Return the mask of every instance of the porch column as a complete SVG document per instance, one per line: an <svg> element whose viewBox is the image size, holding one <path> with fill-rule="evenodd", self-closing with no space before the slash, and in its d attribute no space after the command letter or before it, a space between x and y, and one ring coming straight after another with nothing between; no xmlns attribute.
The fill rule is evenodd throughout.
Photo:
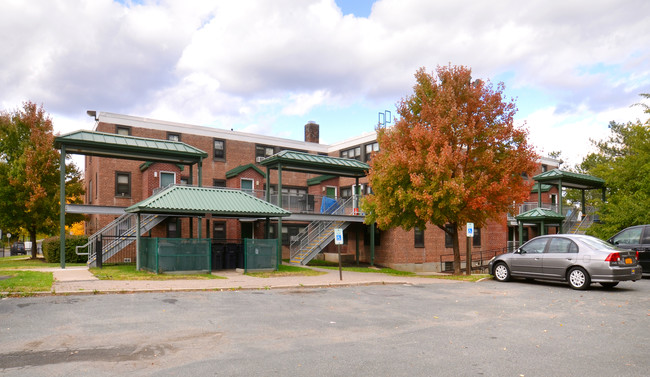
<svg viewBox="0 0 650 377"><path fill-rule="evenodd" d="M585 191L583 188L581 191L581 202L583 215L586 215L585 195Z"/></svg>
<svg viewBox="0 0 650 377"><path fill-rule="evenodd" d="M270 203L270 175L271 175L270 171L270 167L267 167L266 170L267 174L266 175L266 184L265 197L267 202ZM266 218L265 229L265 238L269 239L270 233L270 218L268 217Z"/></svg>
<svg viewBox="0 0 650 377"><path fill-rule="evenodd" d="M559 179L558 187L559 195L559 214L562 215L563 215L563 194L562 196L563 190L562 181L563 180Z"/></svg>
<svg viewBox="0 0 650 377"><path fill-rule="evenodd" d="M276 268L279 269L279 265L281 264L282 256L282 219L281 215L278 219L278 226L277 235L278 239L277 266ZM278 164L278 207L282 208L282 171L281 164Z"/></svg>
<svg viewBox="0 0 650 377"><path fill-rule="evenodd" d="M65 145L61 142L60 165L60 264L62 269L65 269L65 208L66 204L65 195L65 158L66 154L65 149ZM36 247L35 243L32 247Z"/></svg>
<svg viewBox="0 0 650 377"><path fill-rule="evenodd" d="M198 173L198 187L202 187L202 158L200 158L198 165L198 169L197 167Z"/></svg>
<svg viewBox="0 0 650 377"><path fill-rule="evenodd" d="M141 221L141 216L139 212L137 214L136 223L137 229L138 229L136 233L136 270L139 271L141 267L140 254L140 243L141 235L140 237Z"/></svg>
<svg viewBox="0 0 650 377"><path fill-rule="evenodd" d="M538 199L538 208L541 208L541 184L538 180L537 185L539 186L537 187Z"/></svg>
<svg viewBox="0 0 650 377"><path fill-rule="evenodd" d="M518 221L518 231L519 235L518 244L519 242L518 246L521 246L523 243L523 221Z"/></svg>
<svg viewBox="0 0 650 377"><path fill-rule="evenodd" d="M374 266L375 252L375 224L374 221L371 225L370 232L370 243L371 259L370 257L371 262L371 266Z"/></svg>

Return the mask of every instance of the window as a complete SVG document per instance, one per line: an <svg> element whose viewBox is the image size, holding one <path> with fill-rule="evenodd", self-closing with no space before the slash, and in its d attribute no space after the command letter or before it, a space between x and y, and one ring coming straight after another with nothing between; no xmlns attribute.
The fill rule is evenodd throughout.
<svg viewBox="0 0 650 377"><path fill-rule="evenodd" d="M225 158L225 140L215 139L213 141L213 147L214 153L213 153L215 161L216 160L224 160Z"/></svg>
<svg viewBox="0 0 650 377"><path fill-rule="evenodd" d="M226 180L218 179L213 179L213 186L216 187L226 187Z"/></svg>
<svg viewBox="0 0 650 377"><path fill-rule="evenodd" d="M341 198L342 198L346 199L351 197L352 195L352 188L350 187L344 187L346 188L341 188Z"/></svg>
<svg viewBox="0 0 650 377"><path fill-rule="evenodd" d="M90 180L89 181L88 199L88 203L91 204L92 204L93 194L93 183L92 179Z"/></svg>
<svg viewBox="0 0 650 377"><path fill-rule="evenodd" d="M417 227L415 227L414 230L414 247L419 248L423 248L424 246L424 231Z"/></svg>
<svg viewBox="0 0 650 377"><path fill-rule="evenodd" d="M548 253L578 253L578 248L576 244L570 240L565 238L552 238L549 245Z"/></svg>
<svg viewBox="0 0 650 377"><path fill-rule="evenodd" d="M379 151L379 145L376 141L375 143L367 144L365 146L365 150L364 161L366 162L370 161L372 153Z"/></svg>
<svg viewBox="0 0 650 377"><path fill-rule="evenodd" d="M226 223L222 221L217 221L213 222L213 229L212 238L217 239L225 239L227 238L226 227Z"/></svg>
<svg viewBox="0 0 650 377"><path fill-rule="evenodd" d="M189 178L187 177L181 177L180 180L180 184L183 185L188 185L189 183Z"/></svg>
<svg viewBox="0 0 650 377"><path fill-rule="evenodd" d="M116 125L116 134L119 135L126 136L130 136L131 134L131 127L124 126L120 125Z"/></svg>
<svg viewBox="0 0 650 377"><path fill-rule="evenodd" d="M295 238L300 232L302 230L306 227L304 226L293 225L289 225L287 226L283 226L282 229L282 245L288 246Z"/></svg>
<svg viewBox="0 0 650 377"><path fill-rule="evenodd" d="M453 228L451 224L446 224L445 227L447 231L445 231L445 248L453 248L453 240L451 235L450 234L453 230Z"/></svg>
<svg viewBox="0 0 650 377"><path fill-rule="evenodd" d="M650 244L650 226L646 226L645 229L644 236L642 242L642 244Z"/></svg>
<svg viewBox="0 0 650 377"><path fill-rule="evenodd" d="M275 148L272 146L260 145L256 145L256 152L255 156L261 158L265 158L271 156L275 153Z"/></svg>
<svg viewBox="0 0 650 377"><path fill-rule="evenodd" d="M612 244L617 245L621 244L628 245L639 244L643 227L638 227L629 229L623 231L614 237L612 239Z"/></svg>
<svg viewBox="0 0 650 377"><path fill-rule="evenodd" d="M360 160L361 158L361 148L362 147L358 146L347 150L341 151L341 157L344 158L355 159Z"/></svg>
<svg viewBox="0 0 650 377"><path fill-rule="evenodd" d="M180 141L180 134L176 133L168 133L167 136L167 140L172 141Z"/></svg>
<svg viewBox="0 0 650 377"><path fill-rule="evenodd" d="M474 228L473 245L475 247L480 247L481 245L481 229L479 228Z"/></svg>
<svg viewBox="0 0 650 377"><path fill-rule="evenodd" d="M536 238L538 239L534 239L522 246L521 251L525 252L526 253L543 253L544 250L548 240L548 238Z"/></svg>
<svg viewBox="0 0 650 377"><path fill-rule="evenodd" d="M158 187L164 188L175 184L175 173L167 172L160 172L160 176L159 180L160 182L160 186Z"/></svg>
<svg viewBox="0 0 650 377"><path fill-rule="evenodd" d="M240 186L242 190L242 191L247 192L252 195L253 191L253 186L254 182L252 179L242 178L240 182Z"/></svg>
<svg viewBox="0 0 650 377"><path fill-rule="evenodd" d="M541 165L542 171L543 172L547 172L548 170L548 166L544 164Z"/></svg>
<svg viewBox="0 0 650 377"><path fill-rule="evenodd" d="M180 238L180 223L177 218L169 218L167 221L166 227L167 233L167 238Z"/></svg>
<svg viewBox="0 0 650 377"><path fill-rule="evenodd" d="M558 204L557 201L557 194L550 194L550 196L551 204L554 205Z"/></svg>
<svg viewBox="0 0 650 377"><path fill-rule="evenodd" d="M131 172L116 172L115 179L115 196L123 196L131 197Z"/></svg>

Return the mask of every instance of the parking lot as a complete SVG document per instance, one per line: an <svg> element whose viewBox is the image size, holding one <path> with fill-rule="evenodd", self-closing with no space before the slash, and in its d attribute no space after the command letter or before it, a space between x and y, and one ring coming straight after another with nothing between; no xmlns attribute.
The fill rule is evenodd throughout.
<svg viewBox="0 0 650 377"><path fill-rule="evenodd" d="M650 365L647 357L650 319L650 280L627 282L610 291L595 285L590 291L575 291L562 284L518 281L503 284L492 280L473 283L367 286L354 287L213 292L188 292L7 298L0 300L0 373L6 376L123 375L185 376L190 375L246 376L291 375L309 376L352 375L379 376L549 376L586 375L611 376L646 376Z"/></svg>

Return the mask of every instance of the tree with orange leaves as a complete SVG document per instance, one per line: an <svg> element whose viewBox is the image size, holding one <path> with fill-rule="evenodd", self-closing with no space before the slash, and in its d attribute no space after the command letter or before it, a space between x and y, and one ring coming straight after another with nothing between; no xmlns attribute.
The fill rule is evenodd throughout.
<svg viewBox="0 0 650 377"><path fill-rule="evenodd" d="M13 112L0 112L0 225L11 229L22 228L29 234L32 245L36 245L36 233L52 234L58 229L59 199L59 174L60 156L53 144L54 138L51 120L42 107L30 102L25 102L22 108ZM66 192L70 198L81 198L82 193L81 172L71 163L66 165ZM71 216L65 219L71 223L80 220L79 216ZM32 257L36 258L37 248L32 247Z"/></svg>
<svg viewBox="0 0 650 377"><path fill-rule="evenodd" d="M484 226L488 219L497 219L509 210L514 203L522 202L528 197L531 185L521 174L532 175L536 165L537 155L527 141L527 131L514 126L513 118L517 110L513 100L507 102L503 97L504 85L500 82L495 89L489 81L472 80L470 68L449 65L438 67L436 73L428 74L423 67L415 74L414 94L402 100L398 105L399 118L393 127L378 125L377 138L380 150L372 157L369 179L373 194L366 197L363 203L367 223L377 222L380 229L399 227L408 230L418 227L423 230L430 224L438 227L450 235L453 241L454 273L460 274L459 228L471 221L478 227Z"/></svg>

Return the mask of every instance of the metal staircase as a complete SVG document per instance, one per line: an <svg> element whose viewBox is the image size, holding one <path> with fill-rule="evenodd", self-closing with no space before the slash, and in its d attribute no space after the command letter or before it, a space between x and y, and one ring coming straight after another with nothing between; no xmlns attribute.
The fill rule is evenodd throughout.
<svg viewBox="0 0 650 377"><path fill-rule="evenodd" d="M349 222L333 220L324 220L311 223L296 236L295 240L290 243L290 264L305 265L319 253L331 242L334 240L334 229L339 228L345 229L349 226ZM349 201L354 199L350 198L346 201L338 201L337 205L333 206L324 214L335 215L345 215L345 210Z"/></svg>
<svg viewBox="0 0 650 377"><path fill-rule="evenodd" d="M97 260L97 245L101 239L101 253L103 261L107 260L132 243L136 240L137 214L124 214L94 234L90 236L87 243L76 247L76 253L79 255L88 255L88 262L89 267L95 267ZM165 215L141 215L140 228L140 234L146 233L165 219ZM88 250L85 252L79 252L84 249Z"/></svg>

